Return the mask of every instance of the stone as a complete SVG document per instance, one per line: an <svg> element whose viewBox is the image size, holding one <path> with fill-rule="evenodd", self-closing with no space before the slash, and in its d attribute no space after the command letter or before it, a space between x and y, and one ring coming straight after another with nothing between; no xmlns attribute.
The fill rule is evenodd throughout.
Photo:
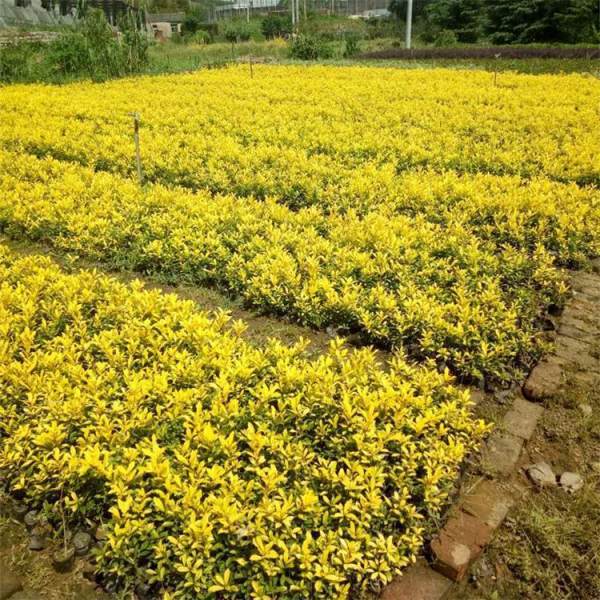
<svg viewBox="0 0 600 600"><path fill-rule="evenodd" d="M529 440L533 434L538 421L543 413L543 407L538 404L533 403L522 398L516 397L512 406L503 419L502 426L504 430L525 440Z"/></svg>
<svg viewBox="0 0 600 600"><path fill-rule="evenodd" d="M575 294L582 295L591 301L600 299L600 286L599 288L597 277L582 275L581 276L572 280L571 285Z"/></svg>
<svg viewBox="0 0 600 600"><path fill-rule="evenodd" d="M401 576L397 577L388 585L384 589L380 598L382 600L440 600L445 597L452 586L452 581L435 571L422 559L418 559L416 563L407 568Z"/></svg>
<svg viewBox="0 0 600 600"><path fill-rule="evenodd" d="M510 400L510 399L514 392L514 390L510 389L508 390L502 390L494 393L494 397L497 402L502 405L503 405L507 404Z"/></svg>
<svg viewBox="0 0 600 600"><path fill-rule="evenodd" d="M50 526L46 524L37 523L31 530L30 540L28 549L38 551L45 549L47 545L47 537L51 530Z"/></svg>
<svg viewBox="0 0 600 600"><path fill-rule="evenodd" d="M593 347L589 344L563 335L559 335L556 340L556 345L555 352L556 356L563 359L570 364L577 365L582 368L595 368L599 363L598 359L592 355Z"/></svg>
<svg viewBox="0 0 600 600"><path fill-rule="evenodd" d="M566 324L562 324L559 329L558 333L563 336L588 344L593 344L599 335L596 332L590 331L582 331L578 328L570 326Z"/></svg>
<svg viewBox="0 0 600 600"><path fill-rule="evenodd" d="M584 483L582 477L578 473L568 472L564 472L560 477L560 486L566 491L570 493L574 493L578 491L582 488Z"/></svg>
<svg viewBox="0 0 600 600"><path fill-rule="evenodd" d="M514 501L511 495L505 491L496 483L490 480L482 479L475 486L472 490L464 494L461 504L462 511L480 520L493 530L497 528L502 523Z"/></svg>
<svg viewBox="0 0 600 600"><path fill-rule="evenodd" d="M571 323L576 321L585 323L586 325L583 330L587 332L587 327L592 323L597 323L596 311L588 307L582 306L575 306L576 301L572 301L571 303L567 304L560 320L561 323ZM582 326L578 325L579 329Z"/></svg>
<svg viewBox="0 0 600 600"><path fill-rule="evenodd" d="M598 322L597 307L580 299L574 299L566 306L562 316L561 322L563 322L567 319L573 318L593 322Z"/></svg>
<svg viewBox="0 0 600 600"><path fill-rule="evenodd" d="M62 573L69 572L72 568L74 563L75 551L73 547L67 547L66 549L62 548L54 552L52 557L53 565L56 571Z"/></svg>
<svg viewBox="0 0 600 600"><path fill-rule="evenodd" d="M485 392L479 389L470 389L470 399L473 404L477 405L481 403L485 398L486 396Z"/></svg>
<svg viewBox="0 0 600 600"><path fill-rule="evenodd" d="M31 530L32 529L37 525L38 521L38 512L34 510L27 512L24 517L24 522L27 527Z"/></svg>
<svg viewBox="0 0 600 600"><path fill-rule="evenodd" d="M575 312L562 317L560 324L560 326L579 332L582 334L590 333L596 335L600 333L600 322L595 322L588 320L584 320L578 317Z"/></svg>
<svg viewBox="0 0 600 600"><path fill-rule="evenodd" d="M76 555L81 556L85 555L88 551L91 545L92 539L90 534L86 532L78 532L72 537L72 542Z"/></svg>
<svg viewBox="0 0 600 600"><path fill-rule="evenodd" d="M600 385L600 372L596 373L589 371L579 371L572 377L572 381L576 384L583 387L592 387Z"/></svg>
<svg viewBox="0 0 600 600"><path fill-rule="evenodd" d="M562 382L562 366L556 361L543 360L532 370L523 387L523 392L526 398L533 400L542 400L553 397L557 392Z"/></svg>
<svg viewBox="0 0 600 600"><path fill-rule="evenodd" d="M579 409L583 415L585 417L589 417L592 415L593 411L592 406L589 404L584 403L579 405Z"/></svg>
<svg viewBox="0 0 600 600"><path fill-rule="evenodd" d="M29 543L28 548L33 551L40 551L45 549L47 545L46 539L42 536L36 535L31 535Z"/></svg>
<svg viewBox="0 0 600 600"><path fill-rule="evenodd" d="M461 542L472 548L485 546L490 541L491 537L492 529L481 520L460 510L449 518L444 527L443 531L454 539Z"/></svg>
<svg viewBox="0 0 600 600"><path fill-rule="evenodd" d="M545 462L538 462L527 467L527 474L535 485L541 488L548 487L552 487L557 485L556 476L549 464Z"/></svg>
<svg viewBox="0 0 600 600"><path fill-rule="evenodd" d="M502 432L497 430L489 438L484 448L482 458L481 465L484 470L492 474L504 475L508 475L514 468L519 459L523 443L523 439L506 432Z"/></svg>
<svg viewBox="0 0 600 600"><path fill-rule="evenodd" d="M469 566L480 554L484 546L488 544L491 538L492 529L482 521L462 511L458 512L452 516L431 543L431 550L434 557L433 569L456 582L464 578Z"/></svg>
<svg viewBox="0 0 600 600"><path fill-rule="evenodd" d="M13 572L8 564L4 560L0 559L0 600L6 600L22 589L22 585L18 576Z"/></svg>

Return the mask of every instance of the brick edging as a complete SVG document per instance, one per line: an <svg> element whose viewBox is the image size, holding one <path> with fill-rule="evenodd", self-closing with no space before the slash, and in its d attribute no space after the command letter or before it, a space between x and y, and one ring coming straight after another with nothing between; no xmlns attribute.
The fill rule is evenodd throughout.
<svg viewBox="0 0 600 600"><path fill-rule="evenodd" d="M600 383L600 361L593 353L590 343L600 335L600 304L600 275L577 271L571 275L572 295L561 316L555 335L555 349L534 367L521 388L514 396L511 404L503 419L486 441L482 451L480 467L489 476L483 476L468 490L460 494L448 511L446 523L430 542L428 549L429 561L422 557L382 590L381 600L443 600L456 582L460 582L483 551L517 499L502 483L515 472L525 444L530 440L545 409L539 402L555 397L563 383L566 369L574 366L584 371L576 376L582 378L587 384ZM595 273L600 273L600 258L593 262ZM475 402L477 392L472 395Z"/></svg>

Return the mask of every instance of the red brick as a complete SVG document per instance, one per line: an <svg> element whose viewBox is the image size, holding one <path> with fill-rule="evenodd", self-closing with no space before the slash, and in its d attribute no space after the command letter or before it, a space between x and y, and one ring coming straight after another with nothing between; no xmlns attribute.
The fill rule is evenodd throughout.
<svg viewBox="0 0 600 600"><path fill-rule="evenodd" d="M458 581L464 577L470 565L479 555L486 544L490 541L492 529L482 521L462 511L459 511L451 517L435 539L431 542L431 548L434 558L434 569L449 578Z"/></svg>
<svg viewBox="0 0 600 600"><path fill-rule="evenodd" d="M526 397L531 400L541 400L553 397L557 392L562 382L562 368L558 361L543 360L533 369L523 387L523 392Z"/></svg>
<svg viewBox="0 0 600 600"><path fill-rule="evenodd" d="M459 581L464 578L470 565L475 559L477 554L474 555L471 550L467 545L458 542L443 532L441 532L431 543L431 548L434 558L433 568L446 577L454 581Z"/></svg>
<svg viewBox="0 0 600 600"><path fill-rule="evenodd" d="M466 513L480 520L493 530L497 528L505 518L508 511L514 502L512 496L505 491L496 483L486 479L479 481L473 489L468 493L464 495L461 505L461 509Z"/></svg>
<svg viewBox="0 0 600 600"><path fill-rule="evenodd" d="M492 434L486 443L483 452L481 463L482 468L488 473L496 475L508 475L515 467L519 459L524 440L507 432L496 430Z"/></svg>
<svg viewBox="0 0 600 600"><path fill-rule="evenodd" d="M504 430L514 435L527 440L531 438L535 429L536 425L544 410L542 406L517 397L514 401L512 406L503 419L502 426Z"/></svg>
<svg viewBox="0 0 600 600"><path fill-rule="evenodd" d="M394 579L383 591L381 596L381 600L442 600L448 592L452 586L452 581L432 569L423 559L419 559L415 564L410 567L400 576Z"/></svg>
<svg viewBox="0 0 600 600"><path fill-rule="evenodd" d="M471 515L459 510L448 520L443 529L443 531L454 539L474 549L478 546L483 547L490 541L491 537L492 529L481 520Z"/></svg>

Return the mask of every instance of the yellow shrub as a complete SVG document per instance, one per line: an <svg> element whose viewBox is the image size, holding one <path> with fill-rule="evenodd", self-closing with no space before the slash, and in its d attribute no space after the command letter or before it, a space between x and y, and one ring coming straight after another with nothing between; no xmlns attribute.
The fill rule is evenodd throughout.
<svg viewBox="0 0 600 600"><path fill-rule="evenodd" d="M468 411L468 394L451 387L448 375L409 366L398 356L384 372L370 350L351 352L336 343L320 358L307 359L301 345L287 348L274 341L260 349L245 343L223 313L208 315L174 296L128 287L91 271L67 276L49 261L38 256L18 259L0 250L0 470L12 490L23 490L31 504L69 508L69 522L106 520L109 538L97 557L103 573L116 578L125 589L139 580L150 581L165 598L197 599L219 596L253 598L346 598L383 585L411 561L422 543L424 518L439 511L463 455L477 444L485 428Z"/></svg>

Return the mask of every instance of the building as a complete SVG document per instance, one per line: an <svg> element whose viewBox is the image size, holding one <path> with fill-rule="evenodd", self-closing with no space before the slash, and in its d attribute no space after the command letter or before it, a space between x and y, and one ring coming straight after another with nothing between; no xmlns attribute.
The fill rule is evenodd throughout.
<svg viewBox="0 0 600 600"><path fill-rule="evenodd" d="M185 13L148 13L146 17L147 27L148 31L152 33L156 39L168 39L174 34L180 34L182 31L182 27L185 17Z"/></svg>

